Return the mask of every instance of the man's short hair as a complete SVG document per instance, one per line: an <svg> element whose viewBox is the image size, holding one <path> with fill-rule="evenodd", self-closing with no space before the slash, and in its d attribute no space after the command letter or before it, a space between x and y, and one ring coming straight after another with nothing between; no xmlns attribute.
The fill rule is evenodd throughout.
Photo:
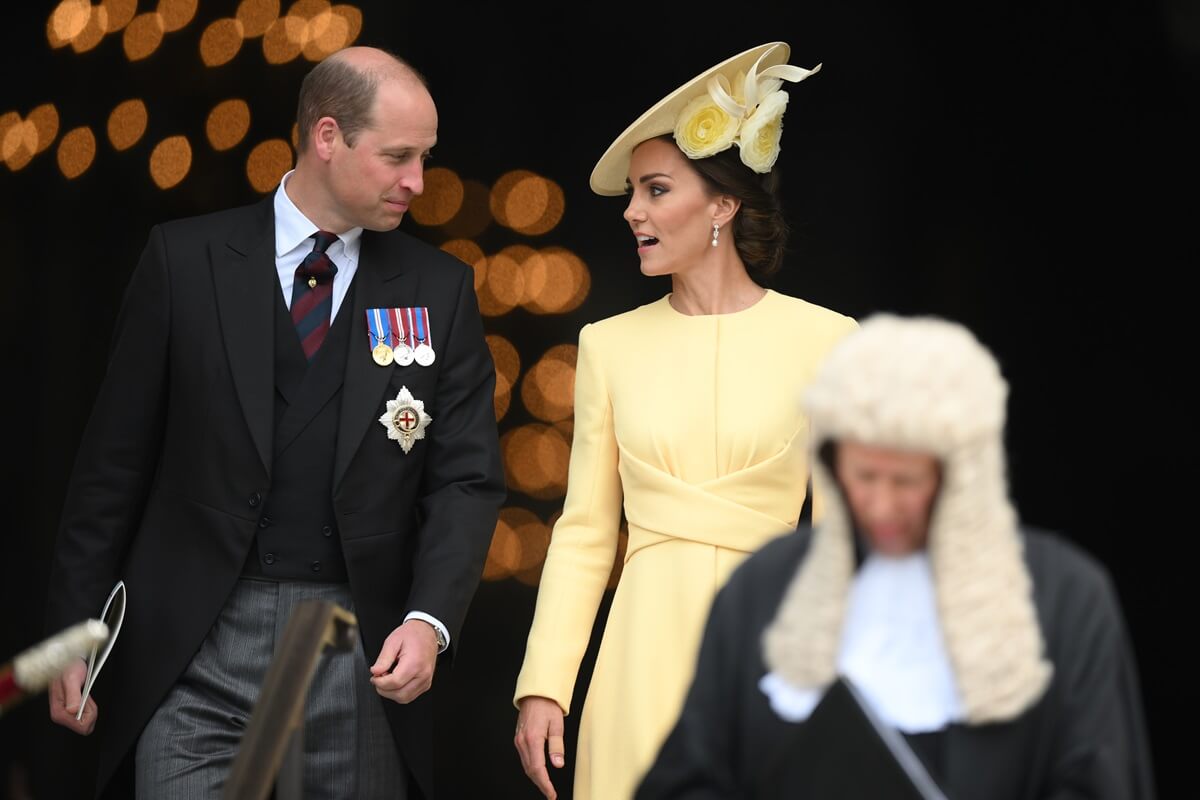
<svg viewBox="0 0 1200 800"><path fill-rule="evenodd" d="M426 82L423 76L404 60L389 52L383 51L396 62L396 71L356 67L336 55L322 61L305 76L299 92L297 115L298 137L298 149L302 154L308 147L313 127L319 119L328 116L336 120L347 145L353 147L358 134L373 124L371 114L377 88L382 81L406 73L425 86Z"/></svg>

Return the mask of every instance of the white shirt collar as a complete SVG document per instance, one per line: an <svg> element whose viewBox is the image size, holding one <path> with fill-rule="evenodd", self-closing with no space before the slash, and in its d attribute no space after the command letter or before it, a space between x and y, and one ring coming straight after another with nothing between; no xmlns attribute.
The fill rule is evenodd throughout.
<svg viewBox="0 0 1200 800"><path fill-rule="evenodd" d="M294 172L294 169L284 175L274 197L275 235L276 258L290 252L319 230L318 226L307 218L295 205L285 190L286 183ZM338 234L346 252L356 252L363 228L357 227Z"/></svg>

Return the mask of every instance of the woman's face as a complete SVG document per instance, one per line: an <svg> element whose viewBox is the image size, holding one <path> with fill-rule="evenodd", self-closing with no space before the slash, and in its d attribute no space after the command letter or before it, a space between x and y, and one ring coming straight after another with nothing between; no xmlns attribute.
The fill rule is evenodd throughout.
<svg viewBox="0 0 1200 800"><path fill-rule="evenodd" d="M628 185L630 199L624 215L636 237L642 272L647 275L664 275L684 272L699 265L712 248L712 226L720 210L717 196L710 193L701 177L674 143L670 139L656 138L639 144L632 153Z"/></svg>

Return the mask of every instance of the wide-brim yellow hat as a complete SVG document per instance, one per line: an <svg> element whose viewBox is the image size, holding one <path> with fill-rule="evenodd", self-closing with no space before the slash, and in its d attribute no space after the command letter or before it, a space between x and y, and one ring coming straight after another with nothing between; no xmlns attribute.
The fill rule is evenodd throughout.
<svg viewBox="0 0 1200 800"><path fill-rule="evenodd" d="M712 79L722 77L731 85L739 73L746 74L757 64L759 72L774 66L787 64L791 49L785 42L771 42L747 50L704 71L665 97L638 118L611 144L593 169L589 182L593 191L601 195L611 196L623 194L626 188L631 154L636 145L661 135L673 133L679 113L693 100L706 92ZM819 65L811 71L794 69L807 75L819 69Z"/></svg>

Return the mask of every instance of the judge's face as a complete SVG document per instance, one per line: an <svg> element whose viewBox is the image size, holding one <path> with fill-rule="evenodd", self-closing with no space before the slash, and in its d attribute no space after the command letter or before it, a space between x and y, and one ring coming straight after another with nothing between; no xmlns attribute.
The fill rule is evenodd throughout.
<svg viewBox="0 0 1200 800"><path fill-rule="evenodd" d="M414 197L422 193L424 163L437 139L437 113L432 98L416 80L395 79L380 81L370 116L371 123L354 136L352 145L346 142L335 122L328 173L329 193L347 228L357 226L376 231L392 230L398 226Z"/></svg>
<svg viewBox="0 0 1200 800"><path fill-rule="evenodd" d="M628 184L630 199L624 215L634 236L643 274L664 275L685 272L702 264L711 247L713 220L719 214L718 196L711 194L703 180L671 139L655 138L639 144L632 153Z"/></svg>
<svg viewBox="0 0 1200 800"><path fill-rule="evenodd" d="M908 555L925 547L932 508L940 482L939 461L929 454L871 446L849 441L839 442L836 449L835 474L844 493L856 526L874 552L893 557Z"/></svg>

